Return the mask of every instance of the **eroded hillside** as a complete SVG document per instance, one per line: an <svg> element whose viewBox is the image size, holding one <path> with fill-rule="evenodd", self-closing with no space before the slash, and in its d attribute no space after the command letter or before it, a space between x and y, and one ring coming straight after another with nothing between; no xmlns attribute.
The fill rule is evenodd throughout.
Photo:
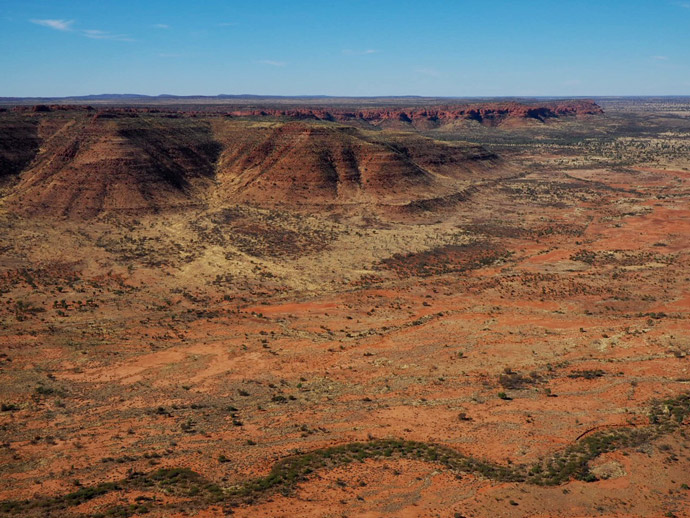
<svg viewBox="0 0 690 518"><path fill-rule="evenodd" d="M2 153L5 194L3 201L9 210L20 214L88 218L104 213L147 214L189 206L223 206L237 201L286 205L345 204L358 203L402 205L456 194L477 181L509 175L510 166L477 144L441 142L412 133L384 133L326 121L252 120L221 116L199 117L182 114L164 114L76 109L47 112L10 113L0 117L3 132L11 137Z"/></svg>

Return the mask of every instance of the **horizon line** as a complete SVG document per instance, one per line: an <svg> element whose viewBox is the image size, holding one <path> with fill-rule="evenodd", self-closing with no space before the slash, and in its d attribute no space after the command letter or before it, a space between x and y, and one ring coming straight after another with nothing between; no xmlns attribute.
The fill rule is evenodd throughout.
<svg viewBox="0 0 690 518"><path fill-rule="evenodd" d="M0 100L4 101L23 100L56 100L79 99L137 98L149 98L153 99L168 98L205 98L216 99L225 97L230 98L257 98L302 99L319 98L324 99L407 99L411 98L424 99L535 99L543 98L560 99L576 99L597 98L601 99L630 98L677 98L690 97L690 93L686 94L588 94L574 95L542 94L526 95L514 94L492 95L426 95L414 94L392 95L348 95L326 94L297 94L293 95L279 94L253 94L249 93L235 94L222 93L218 94L172 94L168 93L152 94L128 93L99 93L99 94L65 95L56 95L0 96Z"/></svg>

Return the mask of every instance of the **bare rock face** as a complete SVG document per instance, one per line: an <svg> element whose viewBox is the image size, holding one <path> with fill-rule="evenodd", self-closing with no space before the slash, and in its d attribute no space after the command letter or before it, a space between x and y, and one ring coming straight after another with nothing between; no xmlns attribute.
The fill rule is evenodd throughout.
<svg viewBox="0 0 690 518"><path fill-rule="evenodd" d="M601 109L591 101L572 102L536 104L502 103L414 108L329 109L305 107L205 112L124 107L96 110L92 108L61 105L22 106L0 113L0 195L6 208L19 214L89 218L107 212L143 213L194 205L246 202L291 205L336 204L360 204L437 206L433 201L460 199L474 180L505 176L512 170L499 157L476 144L447 143L424 137L414 131L470 120L495 126L510 121L541 121L564 116L579 116L600 113Z"/></svg>
<svg viewBox="0 0 690 518"><path fill-rule="evenodd" d="M480 173L497 172L502 163L498 157L479 146L469 144L455 145L446 144L413 134L376 134L341 125L307 122L286 122L250 133L237 124L223 142L224 150L219 163L217 179L223 198L248 201L292 204L354 203L361 202L396 204L447 195L458 191L462 179L468 180Z"/></svg>
<svg viewBox="0 0 690 518"><path fill-rule="evenodd" d="M375 125L405 124L425 128L439 126L461 120L472 120L489 125L498 125L507 120L531 120L544 121L564 116L579 116L600 114L604 112L594 101L584 100L580 101L557 102L538 104L524 104L515 102L441 106L425 108L377 108L360 110L312 108L272 109L248 109L232 111L229 115L240 116L274 116L339 121L350 121L359 120Z"/></svg>
<svg viewBox="0 0 690 518"><path fill-rule="evenodd" d="M407 188L425 189L433 181L430 174L401 154L387 148L383 144L366 141L355 129L318 126L295 122L278 126L248 145L236 149L231 142L226 147L219 170L219 180L237 196L246 200L313 202L351 201L360 196L365 196L372 200L392 196L399 190Z"/></svg>
<svg viewBox="0 0 690 518"><path fill-rule="evenodd" d="M219 152L218 145L214 144L208 123L196 122L169 129L155 122L138 119L105 119L94 117L75 116L54 118L39 121L38 127L41 149L21 174L16 185L8 196L11 206L19 213L82 217L90 217L105 211L156 211L166 207L193 203L194 194L213 177L215 161Z"/></svg>
<svg viewBox="0 0 690 518"><path fill-rule="evenodd" d="M40 143L40 139L38 135L38 125L35 121L22 119L12 117L0 125L0 183L4 179L8 179L22 171L33 159L37 154Z"/></svg>

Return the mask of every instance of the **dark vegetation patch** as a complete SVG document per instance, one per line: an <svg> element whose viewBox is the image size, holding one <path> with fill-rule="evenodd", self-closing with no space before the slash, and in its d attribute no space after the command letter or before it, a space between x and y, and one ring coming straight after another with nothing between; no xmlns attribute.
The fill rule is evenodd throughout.
<svg viewBox="0 0 690 518"><path fill-rule="evenodd" d="M505 389L519 390L531 385L534 385L539 383L543 380L539 374L533 372L526 376L507 367L502 375L500 373L498 381L500 386Z"/></svg>
<svg viewBox="0 0 690 518"><path fill-rule="evenodd" d="M224 209L192 223L192 227L203 243L222 247L233 246L246 254L256 257L265 257L294 258L322 251L337 237L331 229L316 227L308 221L293 214L279 212L249 213L237 207Z"/></svg>
<svg viewBox="0 0 690 518"><path fill-rule="evenodd" d="M568 181L547 181L535 179L522 179L511 182L507 182L499 188L503 193L521 198L527 203L555 207L566 207L568 202L578 201L582 202L591 201L600 197L601 193L599 189L593 189L592 185L587 182L578 180Z"/></svg>
<svg viewBox="0 0 690 518"><path fill-rule="evenodd" d="M450 273L459 273L493 265L509 258L513 253L487 243L483 242L464 245L449 245L435 248L422 252L406 254L396 254L382 261L378 265L379 269L393 270L400 278L417 277L425 277Z"/></svg>
<svg viewBox="0 0 690 518"><path fill-rule="evenodd" d="M110 493L131 490L138 490L157 491L169 495L184 497L192 497L203 496L205 501L214 501L212 495L222 495L222 491L217 485L210 483L197 473L187 468L163 468L151 473L131 472L126 479L115 482L106 482L94 486L82 487L75 491L67 494L51 498L39 498L31 500L17 501L6 501L0 503L0 513L11 516L44 516L56 513L62 515L66 509L80 505ZM126 517L147 512L148 508L140 503L126 506L118 505L108 508L101 516L121 516ZM147 511L141 508L146 507Z"/></svg>
<svg viewBox="0 0 690 518"><path fill-rule="evenodd" d="M639 266L650 263L659 263L669 265L675 261L675 256L670 254L661 254L645 251L615 250L596 252L582 249L571 255L570 259L574 261L580 261L593 266L603 266L607 265L624 266Z"/></svg>
<svg viewBox="0 0 690 518"><path fill-rule="evenodd" d="M272 227L260 224L245 224L234 228L236 232L233 237L233 244L243 252L256 257L288 257L295 258L306 254L318 252L327 246L328 241L319 231L306 234L289 229Z"/></svg>
<svg viewBox="0 0 690 518"><path fill-rule="evenodd" d="M79 269L80 263L76 262L51 262L35 268L27 267L12 269L6 269L0 273L0 293L9 291L11 289L18 286L26 286L36 289L40 287L66 285L70 285L79 280Z"/></svg>
<svg viewBox="0 0 690 518"><path fill-rule="evenodd" d="M158 492L183 498L184 502L177 505L199 508L221 503L228 507L251 503L264 494L275 492L290 495L300 482L306 481L318 470L329 469L371 459L403 458L433 463L456 473L470 473L500 482L520 482L543 486L559 485L573 479L591 482L598 480L589 468L589 463L602 454L625 448L639 447L678 430L690 415L690 394L684 394L674 398L653 402L649 416L650 425L644 427L604 430L582 437L563 450L547 456L531 465L499 464L465 455L445 445L397 439L375 439L324 448L287 457L274 465L268 475L249 480L231 487L222 487L187 468L165 468L149 473L131 472L125 480L83 487L74 492L51 498L37 498L30 500L0 502L0 513L9 516L42 516L59 513L64 516L66 510L112 492L132 490ZM154 503L171 509L177 504L163 504L139 498L126 507L120 504L107 508L101 516L127 516L147 512ZM146 511L139 509L142 504L146 507Z"/></svg>
<svg viewBox="0 0 690 518"><path fill-rule="evenodd" d="M579 370L573 371L568 374L568 378L575 379L581 378L585 379L590 380L602 377L606 374L604 370L598 369L594 370Z"/></svg>
<svg viewBox="0 0 690 518"><path fill-rule="evenodd" d="M512 238L519 239L530 238L528 239L540 238L552 235L562 235L576 237L581 237L587 227L583 225L579 225L563 223L553 223L541 225L533 225L528 228L507 223L475 223L464 227L464 229L473 234L480 234L496 238Z"/></svg>
<svg viewBox="0 0 690 518"><path fill-rule="evenodd" d="M114 256L115 260L122 264L139 264L149 267L159 267L167 264L186 263L193 261L200 255L203 249L187 244L182 244L169 238L161 237L137 236L131 232L133 229L125 229L121 234L111 233L100 235L95 244Z"/></svg>
<svg viewBox="0 0 690 518"><path fill-rule="evenodd" d="M627 289L619 287L609 282L603 282L598 279L588 275L578 274L568 277L550 273L532 272L521 271L504 275L500 278L497 288L503 293L514 297L517 292L522 297L537 297L543 300L555 300L583 296L596 296L603 299L626 300L630 298L631 294Z"/></svg>

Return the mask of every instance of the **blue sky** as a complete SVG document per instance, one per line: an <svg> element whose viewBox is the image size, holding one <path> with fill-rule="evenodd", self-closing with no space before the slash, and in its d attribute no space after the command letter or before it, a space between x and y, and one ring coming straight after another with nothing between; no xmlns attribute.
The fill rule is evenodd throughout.
<svg viewBox="0 0 690 518"><path fill-rule="evenodd" d="M181 94L277 94L483 96L521 95L690 95L690 0L512 0L321 0L135 0L0 0L0 96L60 96L105 93Z"/></svg>

